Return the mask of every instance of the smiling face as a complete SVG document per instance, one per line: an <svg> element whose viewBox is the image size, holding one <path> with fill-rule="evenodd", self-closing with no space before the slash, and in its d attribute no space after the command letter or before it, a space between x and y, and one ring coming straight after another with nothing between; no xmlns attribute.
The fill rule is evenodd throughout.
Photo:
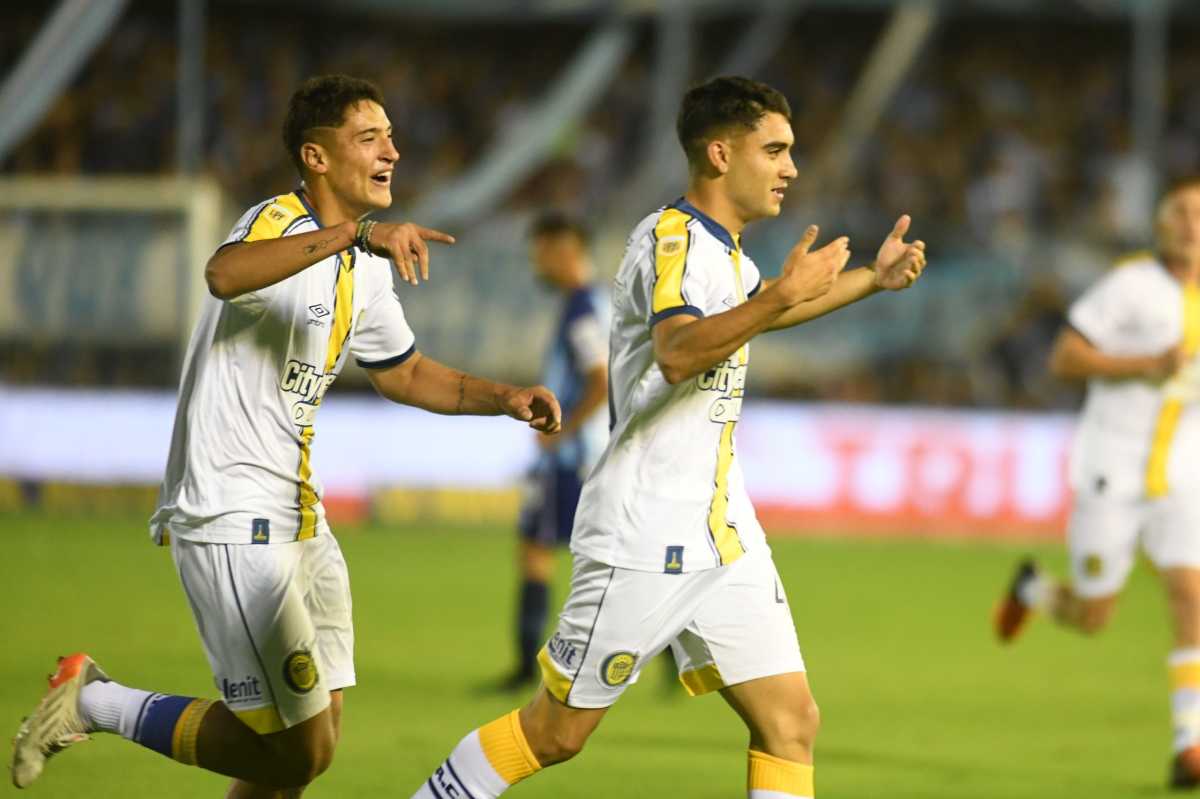
<svg viewBox="0 0 1200 799"><path fill-rule="evenodd" d="M309 171L322 178L344 207L356 216L389 207L392 201L391 182L398 153L392 141L392 126L383 108L372 100L362 100L347 106L341 126L313 128L310 140L303 145L302 158Z"/></svg>
<svg viewBox="0 0 1200 799"><path fill-rule="evenodd" d="M778 216L787 186L798 174L790 154L790 149L794 142L791 126L786 117L776 112L768 112L759 121L754 129L733 135L722 142L724 149L723 161L725 193L738 216L746 223L762 218Z"/></svg>

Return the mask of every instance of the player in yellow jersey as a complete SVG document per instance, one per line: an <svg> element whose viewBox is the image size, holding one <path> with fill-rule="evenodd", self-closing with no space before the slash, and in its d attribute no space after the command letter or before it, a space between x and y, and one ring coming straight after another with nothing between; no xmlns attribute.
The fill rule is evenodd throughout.
<svg viewBox="0 0 1200 799"><path fill-rule="evenodd" d="M1031 560L1021 563L995 615L996 634L1005 643L1014 639L1034 610L1043 611L1062 624L1086 633L1097 632L1109 621L1140 546L1155 564L1165 584L1174 635L1173 651L1168 655L1174 735L1171 783L1177 787L1200 787L1200 499L1200 274L1200 178L1189 178L1170 187L1159 202L1155 224L1158 251L1127 258L1080 297L1068 311L1068 326L1060 333L1052 355L1051 370L1062 379L1087 380L1087 395L1074 441L1070 471L1074 502L1068 530L1071 579L1062 583L1041 572Z"/></svg>
<svg viewBox="0 0 1200 799"><path fill-rule="evenodd" d="M845 237L811 253L818 231L811 226L782 266L780 278L765 281L741 247L741 233L748 223L778 214L788 183L798 175L789 152L793 142L788 103L775 89L744 78L717 78L687 92L676 125L691 177L685 196L645 217L634 229L614 283L610 354L610 440L582 491L572 536L573 582L556 630L539 655L543 683L529 704L468 734L414 796L420 799L490 799L541 768L574 757L609 708L655 654L671 646L684 686L693 694L718 691L749 728L748 797L762 799L813 796L812 748L819 721L787 600L745 489L733 442L744 394L750 339L765 331L798 325L884 289L901 290L916 282L925 264L924 244L903 242L910 220L902 216L870 267L841 272L850 255Z"/></svg>
<svg viewBox="0 0 1200 799"><path fill-rule="evenodd" d="M315 418L326 391L350 356L366 369L377 391L390 400L445 414L509 415L546 434L558 431L561 416L555 396L544 387L524 388L498 384L448 368L419 353L399 300L398 284L428 279L428 241L453 242L451 236L411 224L376 224L363 218L390 205L393 171L398 156L381 94L373 84L344 75L309 80L292 96L283 139L303 181L299 190L267 200L248 210L208 263L206 275L212 297L207 297L185 359L167 470L150 530L155 540L169 545L222 699L217 701L142 691L113 682L84 653L61 659L49 693L17 733L12 768L14 784L24 788L40 775L47 757L94 732L113 732L182 762L234 777L229 798L295 796L329 766L339 737L343 689L355 684L350 590L345 562L325 520L320 486L309 465Z"/></svg>

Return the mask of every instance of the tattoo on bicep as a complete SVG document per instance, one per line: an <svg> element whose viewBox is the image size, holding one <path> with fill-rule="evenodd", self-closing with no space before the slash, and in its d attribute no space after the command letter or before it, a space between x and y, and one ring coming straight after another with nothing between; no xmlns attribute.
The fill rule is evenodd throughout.
<svg viewBox="0 0 1200 799"><path fill-rule="evenodd" d="M455 412L461 414L463 409L465 398L465 385L467 378L467 373L460 373L460 377L458 391L458 399Z"/></svg>
<svg viewBox="0 0 1200 799"><path fill-rule="evenodd" d="M330 237L305 246L303 249L306 255L312 255L327 248L330 243L334 241L336 237Z"/></svg>

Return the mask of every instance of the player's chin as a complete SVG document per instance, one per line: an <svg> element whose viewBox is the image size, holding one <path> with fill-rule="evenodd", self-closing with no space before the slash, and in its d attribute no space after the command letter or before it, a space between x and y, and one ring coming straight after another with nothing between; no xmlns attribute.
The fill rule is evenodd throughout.
<svg viewBox="0 0 1200 799"><path fill-rule="evenodd" d="M380 210L388 208L392 205L393 201L390 185L376 186L374 185L369 188L365 198L365 204L375 210Z"/></svg>

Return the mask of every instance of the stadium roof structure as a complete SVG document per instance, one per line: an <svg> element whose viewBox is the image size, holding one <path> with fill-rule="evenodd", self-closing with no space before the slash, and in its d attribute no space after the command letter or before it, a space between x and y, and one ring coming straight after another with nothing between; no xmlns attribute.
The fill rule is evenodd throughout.
<svg viewBox="0 0 1200 799"><path fill-rule="evenodd" d="M473 0L342 0L339 7L376 13L436 16L483 20L493 23L520 22L533 18L611 15L651 15L685 6L692 16L716 15L734 12L745 13L774 9L886 9L905 5L932 6L941 15L968 15L976 13L998 13L1031 16L1075 17L1129 15L1159 5L1173 13L1200 16L1200 5L1189 0L1066 0L1050 4L1042 0L489 0L485 4ZM229 2L278 5L277 0L228 0ZM291 5L326 6L321 0L299 0Z"/></svg>

